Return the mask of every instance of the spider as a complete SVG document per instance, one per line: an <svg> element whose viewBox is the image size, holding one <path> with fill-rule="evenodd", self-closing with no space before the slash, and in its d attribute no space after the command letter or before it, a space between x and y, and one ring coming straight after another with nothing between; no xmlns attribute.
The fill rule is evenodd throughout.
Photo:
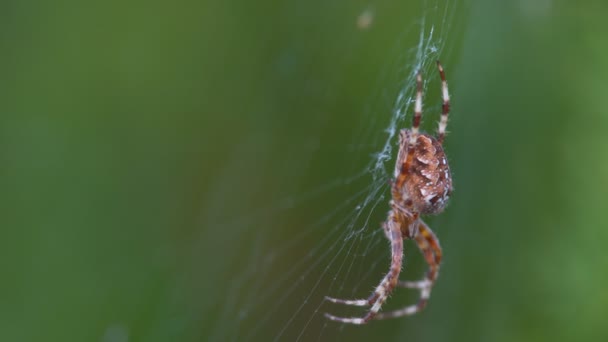
<svg viewBox="0 0 608 342"><path fill-rule="evenodd" d="M385 234L391 245L391 263L389 271L368 299L358 299L350 300L325 297L329 302L354 306L371 307L365 317L339 317L325 313L326 318L334 321L359 325L367 323L373 319L382 319L393 318L415 314L425 307L430 297L431 290L437 278L442 255L438 239L426 223L419 218L421 214L438 214L443 211L452 190L452 181L449 166L442 145L446 132L450 102L447 83L442 65L437 60L437 65L442 83L442 94L443 102L441 118L439 123L437 138L425 133L419 133L422 110L422 77L419 70L416 77L417 86L414 117L411 129L401 129L399 137L399 149L391 189L392 195L387 220L382 224ZM414 239L429 266L425 279L418 281L399 281L403 258L403 239ZM395 311L379 313L383 304L396 287L416 289L421 292L417 303Z"/></svg>

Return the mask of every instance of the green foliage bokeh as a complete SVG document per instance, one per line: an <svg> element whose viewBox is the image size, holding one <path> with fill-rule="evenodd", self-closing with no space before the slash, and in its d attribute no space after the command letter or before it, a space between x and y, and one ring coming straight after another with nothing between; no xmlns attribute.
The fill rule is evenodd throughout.
<svg viewBox="0 0 608 342"><path fill-rule="evenodd" d="M304 212L301 206L263 222L271 228L260 230L246 222L261 204L358 172L382 141L368 137L354 142L352 131L374 121L365 106L379 101L389 114L393 100L381 92L398 84L377 84L379 76L394 57L396 41L435 5L422 1L378 1L373 4L374 21L368 30L357 30L356 19L368 2L118 2L7 2L0 12L0 155L2 275L0 281L0 341L133 341L184 341L219 340L232 325L221 313L231 285L247 255L246 247L261 239L274 246L296 233L311 212L325 213L340 200L327 196ZM325 336L318 337L314 323L305 338L336 337L347 340L488 341L596 341L608 338L608 296L603 285L608 281L607 226L604 211L608 206L608 116L604 99L608 77L607 6L601 2L519 1L467 1L450 3L446 55L441 57L448 72L453 102L447 147L457 189L444 216L432 220L446 252L443 270L428 309L420 316L355 329L324 326ZM278 311L253 339L269 340L286 324ZM303 292L284 301L280 313L294 311L317 279L308 276ZM296 258L323 236L310 236L285 256ZM296 337L304 324L297 321L284 338ZM254 319L234 324L246 331L257 324ZM416 45L416 31L403 42L407 49ZM263 277L281 276L271 269ZM385 119L378 118L378 137ZM438 103L437 93L427 99Z"/></svg>

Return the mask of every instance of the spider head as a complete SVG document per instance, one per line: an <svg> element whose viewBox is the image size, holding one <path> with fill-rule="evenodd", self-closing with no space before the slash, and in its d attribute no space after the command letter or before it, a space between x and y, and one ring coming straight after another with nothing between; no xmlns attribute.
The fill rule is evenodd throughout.
<svg viewBox="0 0 608 342"><path fill-rule="evenodd" d="M411 207L418 212L422 214L437 214L443 211L446 205L452 190L452 180L447 158L441 144L435 138L428 134L420 133L417 139L414 149L412 162L409 170L402 170L402 166L408 154L408 143L411 131L407 129L400 130L399 151L395 171L395 179L402 173L406 173L405 182L402 189L398 190L403 193L402 198L407 198L411 200Z"/></svg>

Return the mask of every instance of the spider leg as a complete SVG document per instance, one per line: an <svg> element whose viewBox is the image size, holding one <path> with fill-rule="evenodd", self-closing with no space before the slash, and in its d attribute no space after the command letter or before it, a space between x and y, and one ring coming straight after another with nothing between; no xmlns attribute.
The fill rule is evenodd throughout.
<svg viewBox="0 0 608 342"><path fill-rule="evenodd" d="M442 257L442 251L438 239L429 226L421 220L418 220L419 224L419 230L415 240L426 261L429 266L429 269L426 276L426 280L434 282L437 278Z"/></svg>
<svg viewBox="0 0 608 342"><path fill-rule="evenodd" d="M429 269L424 280L416 281L399 281L397 286L412 289L418 289L420 292L420 297L417 303L398 310L380 313L374 318L379 320L400 317L414 314L424 309L430 297L432 287L438 276L439 268L442 256L442 252L437 238L430 228L425 223L420 220L419 233L416 237L415 240L426 261L429 265Z"/></svg>
<svg viewBox="0 0 608 342"><path fill-rule="evenodd" d="M389 271L377 287L372 295L367 299L346 300L326 297L326 300L335 303L358 306L367 306L371 305L370 311L363 317L340 317L325 313L325 317L331 320L340 322L360 325L368 322L376 316L391 292L397 286L399 274L400 274L403 260L403 238L399 224L393 211L390 211L389 220L386 225L390 233L391 251L392 257Z"/></svg>
<svg viewBox="0 0 608 342"><path fill-rule="evenodd" d="M401 167L401 171L396 180L395 183L394 189L400 189L402 188L409 173L412 163L415 150L415 146L418 138L422 112L422 77L420 71L418 71L416 78L417 85L416 94L414 114L410 137L408 142L407 155ZM398 192L393 191L394 194L398 195ZM400 196L396 198L402 197Z"/></svg>
<svg viewBox="0 0 608 342"><path fill-rule="evenodd" d="M442 82L442 97L443 101L441 118L439 123L438 132L438 137L437 139L440 144L443 143L446 131L448 116L450 109L450 100L447 83L443 67L439 61L437 61L437 64Z"/></svg>

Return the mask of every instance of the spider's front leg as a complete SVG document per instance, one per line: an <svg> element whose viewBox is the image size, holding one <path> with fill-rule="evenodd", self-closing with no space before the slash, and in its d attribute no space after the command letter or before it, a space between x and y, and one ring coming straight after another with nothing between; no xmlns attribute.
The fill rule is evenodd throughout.
<svg viewBox="0 0 608 342"><path fill-rule="evenodd" d="M369 298L363 299L348 300L326 297L326 300L334 303L358 306L372 306L369 312L363 317L350 317L350 318L334 316L326 313L325 317L331 320L344 323L359 324L364 324L375 318L382 306L390 294L397 285L402 266L403 256L403 237L401 231L401 223L395 213L392 209L389 213L388 223L386 223L387 231L387 236L391 243L391 263L389 271Z"/></svg>
<svg viewBox="0 0 608 342"><path fill-rule="evenodd" d="M442 256L442 252L437 238L430 228L423 221L419 220L419 234L414 238L429 267L425 279L418 281L399 281L397 286L407 288L418 289L420 292L420 297L417 303L395 311L379 313L375 319L384 319L400 317L414 314L424 309L430 297L431 290L438 276L439 269Z"/></svg>

